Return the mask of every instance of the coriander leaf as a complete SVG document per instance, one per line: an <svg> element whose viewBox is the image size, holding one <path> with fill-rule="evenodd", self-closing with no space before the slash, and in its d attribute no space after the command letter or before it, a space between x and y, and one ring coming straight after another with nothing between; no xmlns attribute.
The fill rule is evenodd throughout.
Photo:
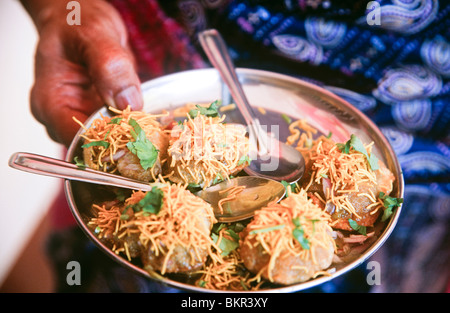
<svg viewBox="0 0 450 313"><path fill-rule="evenodd" d="M289 183L285 181L281 181L281 182L285 188L286 189L286 193L285 197L287 197L290 195L288 194L291 192L294 193L296 192L297 184L295 183ZM289 188L290 186L290 192L289 192Z"/></svg>
<svg viewBox="0 0 450 313"><path fill-rule="evenodd" d="M400 206L403 202L403 198L396 198L386 195L382 192L380 192L379 197L379 198L383 200L383 205L385 208L381 221L383 222L387 220L393 213L396 208Z"/></svg>
<svg viewBox="0 0 450 313"><path fill-rule="evenodd" d="M298 241L304 250L309 250L310 246L310 242L309 241L304 235L304 231L301 224L300 219L300 217L296 217L292 219L292 223L296 226L292 232L293 237Z"/></svg>
<svg viewBox="0 0 450 313"><path fill-rule="evenodd" d="M104 141L92 141L94 142L90 142L86 144L82 145L82 148L88 148L94 146L99 146L103 147L107 149L108 148L110 144L108 142Z"/></svg>
<svg viewBox="0 0 450 313"><path fill-rule="evenodd" d="M292 119L287 115L285 114L281 114L281 116L285 122L289 125L292 123Z"/></svg>
<svg viewBox="0 0 450 313"><path fill-rule="evenodd" d="M365 147L360 139L353 134L352 134L349 141L350 141L350 146L357 151L361 153L362 153L367 156L367 152Z"/></svg>
<svg viewBox="0 0 450 313"><path fill-rule="evenodd" d="M84 160L81 159L77 156L75 156L74 159L75 164L78 168L83 169L85 169L87 166L84 161Z"/></svg>
<svg viewBox="0 0 450 313"><path fill-rule="evenodd" d="M244 155L246 156L243 156L239 159L238 164L238 166L242 165L247 162L249 166L251 162L251 161L250 157L248 155Z"/></svg>
<svg viewBox="0 0 450 313"><path fill-rule="evenodd" d="M163 204L163 198L164 194L162 190L157 187L152 187L152 189L146 193L146 194L143 199L142 199L137 203L131 206L135 212L143 211L149 213L158 214Z"/></svg>
<svg viewBox="0 0 450 313"><path fill-rule="evenodd" d="M114 117L116 118L112 118L108 124L115 124L119 125L123 118L121 117Z"/></svg>
<svg viewBox="0 0 450 313"><path fill-rule="evenodd" d="M298 217L296 217L292 219L293 224L297 227L301 227L300 218Z"/></svg>
<svg viewBox="0 0 450 313"><path fill-rule="evenodd" d="M240 238L238 234L234 231L231 229L227 229L226 232L227 233L236 241L239 242Z"/></svg>
<svg viewBox="0 0 450 313"><path fill-rule="evenodd" d="M374 171L379 169L379 161L377 157L373 154L372 153L368 159L369 164L372 170L374 170Z"/></svg>
<svg viewBox="0 0 450 313"><path fill-rule="evenodd" d="M212 183L212 185L214 185L224 180L224 178L220 172L218 173L217 174Z"/></svg>
<svg viewBox="0 0 450 313"><path fill-rule="evenodd" d="M302 228L296 227L292 232L293 237L298 241L304 250L308 250L310 249L310 245L309 240L304 237L304 232Z"/></svg>
<svg viewBox="0 0 450 313"><path fill-rule="evenodd" d="M364 226L358 225L357 222L351 219L348 219L350 226L352 229L365 236L366 236L367 232L366 227Z"/></svg>
<svg viewBox="0 0 450 313"><path fill-rule="evenodd" d="M127 143L127 148L134 154L139 158L141 165L145 171L150 168L154 165L157 160L159 151L146 136L145 132L142 129L139 125L134 119L130 119L129 125L133 127L132 135L135 140L134 142L131 141Z"/></svg>
<svg viewBox="0 0 450 313"><path fill-rule="evenodd" d="M233 239L229 239L225 237L222 237L220 242L219 244L219 248L220 248L222 252L221 253L222 256L226 256L234 250L239 247L239 242L238 242ZM212 232L211 237L216 245L219 237L217 234L213 233Z"/></svg>
<svg viewBox="0 0 450 313"><path fill-rule="evenodd" d="M374 171L379 169L378 158L373 154L369 155L365 147L360 139L353 134L352 134L350 138L345 144L339 143L337 143L337 146L340 151L346 154L349 154L350 150L350 146L351 147L356 151L361 153L364 154L372 170L374 170Z"/></svg>
<svg viewBox="0 0 450 313"><path fill-rule="evenodd" d="M205 107L200 105L196 105L196 109L194 109L190 110L189 115L193 118L197 117L198 113L204 115L208 117L218 117L219 115L219 110L220 102L221 101L217 100L213 102L212 102L209 107Z"/></svg>
<svg viewBox="0 0 450 313"><path fill-rule="evenodd" d="M379 169L378 160L376 156L372 154L369 156L367 151L361 140L359 138L352 134L350 140L350 145L357 151L364 154L366 157L372 170L375 170Z"/></svg>
<svg viewBox="0 0 450 313"><path fill-rule="evenodd" d="M342 153L349 154L350 150L350 143L348 140L345 144L339 143L336 144L338 148Z"/></svg>

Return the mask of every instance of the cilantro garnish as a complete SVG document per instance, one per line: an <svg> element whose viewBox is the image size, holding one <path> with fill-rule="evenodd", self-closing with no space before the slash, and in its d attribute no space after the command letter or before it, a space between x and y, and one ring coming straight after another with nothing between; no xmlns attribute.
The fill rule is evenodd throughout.
<svg viewBox="0 0 450 313"><path fill-rule="evenodd" d="M236 227L233 231L230 227L223 231L229 236L222 236L221 240L219 244L219 247L222 252L221 253L222 256L226 256L234 250L239 247L239 234L238 236L237 231ZM226 224L220 224L218 228L213 229L213 232L211 233L211 237L216 245L219 237L219 233L222 229L227 227Z"/></svg>
<svg viewBox="0 0 450 313"><path fill-rule="evenodd" d="M108 124L114 124L119 125L123 118L121 117L114 117L116 118L112 118Z"/></svg>
<svg viewBox="0 0 450 313"><path fill-rule="evenodd" d="M363 144L361 140L353 134L352 134L349 140L344 144L340 143L337 143L337 146L340 151L346 154L349 154L351 146L355 151L361 152L360 153L364 154L372 170L374 170L374 171L379 169L378 158L373 154L369 155Z"/></svg>
<svg viewBox="0 0 450 313"><path fill-rule="evenodd" d="M109 146L110 145L109 142L103 141L94 141L90 142L86 144L82 145L82 148L88 148L94 146L99 146L103 147L107 149Z"/></svg>
<svg viewBox="0 0 450 313"><path fill-rule="evenodd" d="M393 213L396 208L400 206L403 202L403 198L397 198L391 197L380 191L379 198L383 200L383 204L385 208L381 221L383 222L387 220Z"/></svg>
<svg viewBox="0 0 450 313"><path fill-rule="evenodd" d="M147 192L143 199L142 199L137 203L130 206L132 207L134 212L138 212L143 211L147 213L156 214L158 214L163 204L163 198L164 194L162 190L155 186L151 190Z"/></svg>
<svg viewBox="0 0 450 313"><path fill-rule="evenodd" d="M362 226L358 224L357 223L357 222L351 219L348 219L350 226L352 229L365 236L367 235L367 233L366 226Z"/></svg>
<svg viewBox="0 0 450 313"><path fill-rule="evenodd" d="M80 169L85 169L87 166L84 161L77 156L75 156L74 159L75 165Z"/></svg>
<svg viewBox="0 0 450 313"><path fill-rule="evenodd" d="M300 218L298 217L292 219L293 224L296 226L292 232L293 237L298 241L304 250L309 250L310 248L310 243L308 239L304 237L304 231L300 221Z"/></svg>
<svg viewBox="0 0 450 313"><path fill-rule="evenodd" d="M196 105L196 109L194 109L190 110L189 114L191 118L195 118L199 114L204 115L208 117L218 117L219 115L219 110L220 102L221 101L217 100L213 102L212 102L208 108L198 105Z"/></svg>
<svg viewBox="0 0 450 313"><path fill-rule="evenodd" d="M292 123L292 119L287 115L285 114L281 114L281 116L285 122L289 125Z"/></svg>
<svg viewBox="0 0 450 313"><path fill-rule="evenodd" d="M281 180L282 185L285 187L286 191L286 198L288 197L290 192L296 193L294 192L296 192L296 185L297 187L296 183L289 183L283 180L282 182ZM290 190L289 192L289 188L290 186Z"/></svg>
<svg viewBox="0 0 450 313"><path fill-rule="evenodd" d="M146 134L135 120L131 118L129 121L129 125L133 127L131 134L136 141L127 143L127 148L134 154L139 158L141 166L146 170L152 167L155 163L157 159L159 151L146 136Z"/></svg>
<svg viewBox="0 0 450 313"><path fill-rule="evenodd" d="M243 165L244 163L248 163L246 164L250 165L251 161L250 157L247 155L245 155L241 157L238 162L238 166Z"/></svg>

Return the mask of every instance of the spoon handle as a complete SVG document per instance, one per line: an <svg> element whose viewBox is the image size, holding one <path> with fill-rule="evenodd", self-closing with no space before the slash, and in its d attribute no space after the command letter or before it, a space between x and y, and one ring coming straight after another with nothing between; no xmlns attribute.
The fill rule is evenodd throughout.
<svg viewBox="0 0 450 313"><path fill-rule="evenodd" d="M15 169L41 175L85 182L119 187L129 189L146 191L151 190L151 185L116 175L94 170L89 168L81 168L76 165L69 162L35 154L19 152L12 155L9 160L9 166Z"/></svg>
<svg viewBox="0 0 450 313"><path fill-rule="evenodd" d="M199 40L209 60L212 64L219 72L223 80L230 90L231 95L239 109L245 121L256 137L259 147L259 152L267 152L267 134L262 128L259 121L255 116L247 98L246 97L235 70L234 65L228 53L227 47L222 37L218 31L214 29L210 29L204 31L199 34Z"/></svg>

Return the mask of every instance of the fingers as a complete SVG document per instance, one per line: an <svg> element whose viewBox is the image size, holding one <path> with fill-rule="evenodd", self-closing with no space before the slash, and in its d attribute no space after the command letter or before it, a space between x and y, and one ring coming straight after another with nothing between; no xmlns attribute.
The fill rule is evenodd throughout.
<svg viewBox="0 0 450 313"><path fill-rule="evenodd" d="M115 107L120 109L124 109L128 106L135 110L143 109L143 99L140 87L141 83L135 68L135 59L128 46L128 41L127 32L123 23L120 17L115 10L108 10L108 8L102 8L107 10L107 14L108 18L102 17L90 17L89 23L85 23L76 28L68 26L65 34L66 46L73 47L68 53L73 53L72 57L82 64L84 64L93 83L106 105Z"/></svg>
<svg viewBox="0 0 450 313"><path fill-rule="evenodd" d="M30 103L31 111L37 120L46 126L49 136L54 140L67 146L69 146L80 127L73 119L74 117L83 122L95 111L101 108L105 104L96 91L89 83L89 79L82 68L63 60L53 59L46 59L45 64L40 63L36 70L40 72L31 91L30 98Z"/></svg>
<svg viewBox="0 0 450 313"><path fill-rule="evenodd" d="M85 60L89 71L89 75L98 92L107 105L121 109L125 109L128 105L134 110L142 109L143 105L143 100L140 85L140 81L134 69L134 60L127 50L109 38L105 38L98 41L95 46L91 45L85 47L84 52Z"/></svg>
<svg viewBox="0 0 450 313"><path fill-rule="evenodd" d="M35 83L32 89L30 103L32 112L36 119L46 126L50 137L68 147L79 129L79 125L73 121L73 116L82 122L94 112L105 105L112 106L123 110L128 106L135 110L143 109L143 100L140 87L140 81L135 69L135 60L127 45L127 34L122 21L117 13L106 1L83 2L82 13L84 18L81 26L70 26L65 21L51 20L40 29L40 39L36 53L35 74Z"/></svg>

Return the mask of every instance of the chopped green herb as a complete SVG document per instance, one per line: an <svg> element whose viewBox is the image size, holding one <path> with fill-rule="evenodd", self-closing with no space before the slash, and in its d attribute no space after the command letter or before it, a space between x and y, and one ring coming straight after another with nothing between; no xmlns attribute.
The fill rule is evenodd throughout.
<svg viewBox="0 0 450 313"><path fill-rule="evenodd" d="M143 211L148 213L157 214L158 214L163 204L163 196L164 194L162 190L157 187L153 186L151 190L147 192L144 198L142 199L137 203L131 206L135 212Z"/></svg>
<svg viewBox="0 0 450 313"><path fill-rule="evenodd" d="M198 285L200 287L205 287L206 285L206 281L202 280L199 280Z"/></svg>
<svg viewBox="0 0 450 313"><path fill-rule="evenodd" d="M292 119L287 115L285 114L281 114L281 116L285 122L289 125L292 123Z"/></svg>
<svg viewBox="0 0 450 313"><path fill-rule="evenodd" d="M109 146L110 145L109 142L103 141L92 141L94 142L90 142L86 144L82 145L82 148L88 148L94 146L99 146L103 147L107 149Z"/></svg>
<svg viewBox="0 0 450 313"><path fill-rule="evenodd" d="M268 232L281 229L285 227L285 225L284 224L280 224L275 226L265 228L257 229L251 231L248 233L254 235L252 234L263 233Z"/></svg>
<svg viewBox="0 0 450 313"><path fill-rule="evenodd" d="M190 110L189 115L193 118L197 117L198 114L204 115L208 117L218 117L219 115L219 110L220 102L221 101L217 100L213 102L212 102L208 108L198 105L196 105L196 109L194 109Z"/></svg>
<svg viewBox="0 0 450 313"><path fill-rule="evenodd" d="M298 241L304 250L308 250L310 249L310 245L309 240L308 240L304 237L304 233L303 229L299 228L295 228L292 233L293 237Z"/></svg>
<svg viewBox="0 0 450 313"><path fill-rule="evenodd" d="M381 221L386 221L393 213L396 208L400 206L403 202L403 198L397 198L391 197L380 191L379 198L383 200L383 204L385 208Z"/></svg>
<svg viewBox="0 0 450 313"><path fill-rule="evenodd" d="M350 226L352 229L365 236L367 235L367 231L366 226L362 226L358 224L357 223L357 222L351 219L348 219Z"/></svg>
<svg viewBox="0 0 450 313"><path fill-rule="evenodd" d="M328 175L324 174L320 174L320 176L324 178L328 178Z"/></svg>
<svg viewBox="0 0 450 313"><path fill-rule="evenodd" d="M332 137L332 133L330 130L328 134L326 137L326 138L330 139Z"/></svg>
<svg viewBox="0 0 450 313"><path fill-rule="evenodd" d="M228 255L232 251L236 249L239 245L239 237L238 232L242 231L245 227L240 223L229 225L225 223L218 223L213 226L211 237L216 244L219 237L219 232L223 230L230 238L223 236L220 243L219 242L219 247L222 251L221 255L224 256Z"/></svg>
<svg viewBox="0 0 450 313"><path fill-rule="evenodd" d="M220 172L218 173L217 174L212 183L212 185L214 185L224 180L224 178Z"/></svg>
<svg viewBox="0 0 450 313"><path fill-rule="evenodd" d="M102 231L100 227L98 226L97 226L94 231L97 235L98 234Z"/></svg>
<svg viewBox="0 0 450 313"><path fill-rule="evenodd" d="M108 124L115 124L119 125L123 118L121 117L114 117L116 118L112 118Z"/></svg>
<svg viewBox="0 0 450 313"><path fill-rule="evenodd" d="M226 237L222 237L218 247L222 250L221 254L222 256L226 256L234 250L239 247L239 241L234 240L234 238L230 239ZM211 237L216 245L219 237L216 233L215 233L211 233Z"/></svg>
<svg viewBox="0 0 450 313"><path fill-rule="evenodd" d="M74 159L75 165L80 169L85 169L87 166L84 161L84 160L81 159L77 156L75 156Z"/></svg>
<svg viewBox="0 0 450 313"><path fill-rule="evenodd" d="M285 197L287 198L288 197L290 192L292 192L295 193L296 191L297 184L295 183L289 183L283 180L282 182L281 180L281 182L285 188L286 189L286 193ZM290 191L289 190L290 187Z"/></svg>
<svg viewBox="0 0 450 313"><path fill-rule="evenodd" d="M133 127L131 133L135 141L127 143L127 148L134 154L139 158L141 165L145 171L150 168L154 165L157 160L159 150L153 145L151 141L147 138L145 133L139 125L134 119L129 119L129 125Z"/></svg>
<svg viewBox="0 0 450 313"><path fill-rule="evenodd" d="M238 166L241 165L242 165L247 162L248 164L248 166L251 162L251 160L249 156L248 155L244 155L246 156L242 156L239 160L238 162Z"/></svg>
<svg viewBox="0 0 450 313"><path fill-rule="evenodd" d="M240 283L242 287L245 291L248 291L248 288L245 284L244 279L243 281L241 278Z"/></svg>
<svg viewBox="0 0 450 313"><path fill-rule="evenodd" d="M340 151L346 154L349 154L351 146L355 151L361 152L360 153L364 154L372 170L374 170L374 171L379 169L378 158L373 154L369 155L361 140L353 134L352 134L349 140L344 144L341 143L337 143L337 146Z"/></svg>
<svg viewBox="0 0 450 313"><path fill-rule="evenodd" d="M304 231L300 221L300 218L298 217L292 219L293 224L296 226L292 232L293 237L298 241L304 250L309 250L310 248L310 243L308 239L304 237Z"/></svg>

